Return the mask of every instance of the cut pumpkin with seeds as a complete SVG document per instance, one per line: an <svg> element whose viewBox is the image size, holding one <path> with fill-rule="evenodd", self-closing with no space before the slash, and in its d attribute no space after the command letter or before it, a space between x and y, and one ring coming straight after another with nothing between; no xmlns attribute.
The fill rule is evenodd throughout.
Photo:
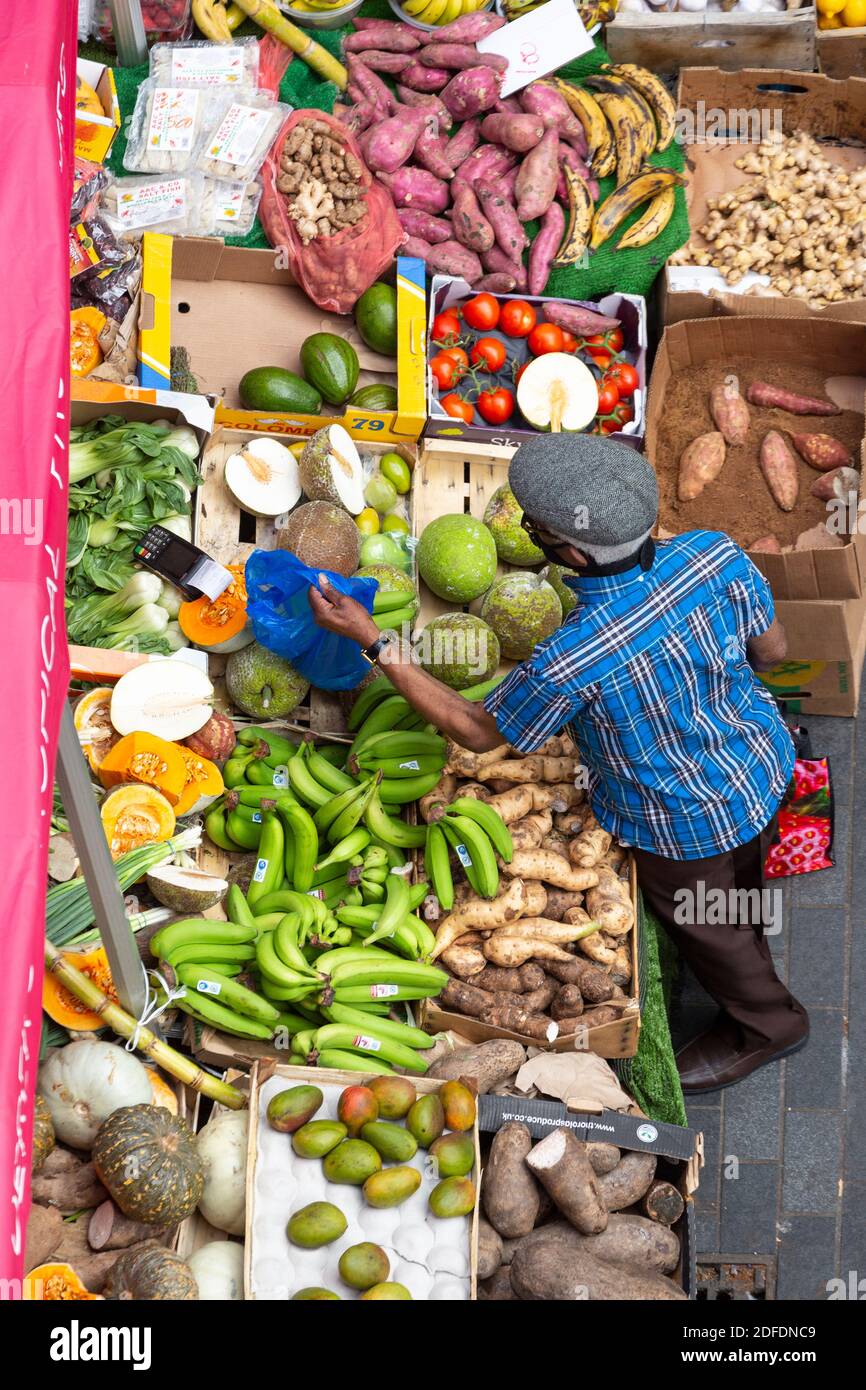
<svg viewBox="0 0 866 1390"><path fill-rule="evenodd" d="M101 1296L88 1291L80 1277L69 1264L56 1262L41 1265L29 1272L23 1282L22 1293L24 1301L86 1301L99 1300Z"/></svg>
<svg viewBox="0 0 866 1390"><path fill-rule="evenodd" d="M206 651L217 654L229 654L253 642L253 631L247 620L247 595L244 564L232 564L227 567L233 576L232 584L214 601L205 596L182 604L178 614L178 622L182 632L189 642Z"/></svg>
<svg viewBox="0 0 866 1390"><path fill-rule="evenodd" d="M168 840L175 831L175 815L171 804L161 792L145 784L131 783L121 785L110 791L101 804L100 815L112 855L115 859L133 849Z"/></svg>
<svg viewBox="0 0 866 1390"><path fill-rule="evenodd" d="M47 971L43 983L42 1008L53 1021L71 1031L94 1031L106 1025L101 1017L87 1008L81 1001L61 984L54 973ZM115 1004L119 1000L114 986L106 953L102 946L81 952L62 951L63 959L87 976Z"/></svg>
<svg viewBox="0 0 866 1390"><path fill-rule="evenodd" d="M176 817L195 814L204 810L224 791L224 785L222 775L216 764L200 756L187 747L175 744L185 765L186 777L183 791L174 808Z"/></svg>
<svg viewBox="0 0 866 1390"><path fill-rule="evenodd" d="M76 702L73 712L73 722L91 771L97 772L104 756L119 740L120 736L111 724L110 709L113 690L109 687L100 687L86 693Z"/></svg>
<svg viewBox="0 0 866 1390"><path fill-rule="evenodd" d="M184 796L190 775L182 749L176 744L149 733L134 732L118 740L101 761L98 774L103 787L107 790L124 782L140 782L154 787L161 792L172 805L179 803Z"/></svg>

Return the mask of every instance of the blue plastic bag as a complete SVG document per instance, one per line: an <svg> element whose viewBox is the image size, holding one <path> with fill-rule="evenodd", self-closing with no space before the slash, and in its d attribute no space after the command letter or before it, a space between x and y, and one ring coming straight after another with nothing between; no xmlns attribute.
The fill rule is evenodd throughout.
<svg viewBox="0 0 866 1390"><path fill-rule="evenodd" d="M310 569L290 552L283 550L267 551L255 550L246 563L245 574L248 598L247 609L256 640L264 647L290 662L303 677L318 688L332 690L350 689L360 683L369 671L369 664L362 658L358 643L317 626L309 605L308 588L318 585L319 574L324 573L336 591L356 599L371 613L378 583L372 578L347 578L332 572Z"/></svg>

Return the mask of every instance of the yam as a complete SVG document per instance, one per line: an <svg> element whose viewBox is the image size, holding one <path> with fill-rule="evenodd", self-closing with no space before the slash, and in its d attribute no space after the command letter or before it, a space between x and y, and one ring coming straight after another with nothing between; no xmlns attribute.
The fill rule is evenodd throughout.
<svg viewBox="0 0 866 1390"><path fill-rule="evenodd" d="M487 1219L501 1237L516 1238L527 1235L533 1230L540 1203L539 1191L534 1178L525 1162L532 1149L532 1139L529 1129L524 1124L511 1121L502 1126L494 1136L483 1175L481 1195L483 1208Z"/></svg>
<svg viewBox="0 0 866 1390"><path fill-rule="evenodd" d="M457 794L458 779L455 774L443 771L435 788L419 799L419 809L422 820L426 823L430 821L430 813L433 807L439 805L444 806L450 803ZM411 210L403 210L404 215L421 219L425 221L436 221L425 214L416 213ZM447 239L449 233L442 239Z"/></svg>
<svg viewBox="0 0 866 1390"><path fill-rule="evenodd" d="M510 877L519 879L538 880L549 885L573 891L583 891L598 884L598 874L592 869L575 869L557 855L547 850L535 850L517 851L505 870Z"/></svg>
<svg viewBox="0 0 866 1390"><path fill-rule="evenodd" d="M500 761L507 757L511 750L509 744L505 743L485 752L477 753L466 749L450 740L447 746L446 770L456 773L459 777L476 778L482 768Z"/></svg>
<svg viewBox="0 0 866 1390"><path fill-rule="evenodd" d="M502 1240L499 1234L490 1223L481 1216L478 1226L478 1246L477 1277L482 1280L490 1279L502 1265Z"/></svg>
<svg viewBox="0 0 866 1390"><path fill-rule="evenodd" d="M67 1151L55 1150L48 1157L40 1171L33 1175L31 1186L31 1198L34 1203L57 1207L61 1213L68 1214L96 1207L106 1200L108 1195L98 1178L93 1163L85 1163ZM60 1158L73 1161L61 1165Z"/></svg>
<svg viewBox="0 0 866 1390"><path fill-rule="evenodd" d="M600 1175L612 1171L620 1161L621 1154L619 1148L612 1143L601 1141L591 1141L586 1144L588 1158L596 1174Z"/></svg>
<svg viewBox="0 0 866 1390"><path fill-rule="evenodd" d="M492 930L520 917L524 911L525 901L524 885L520 879L514 877L506 892L491 901L473 897L455 907L440 923L437 932L436 943L430 959L435 960L465 932L472 929Z"/></svg>
<svg viewBox="0 0 866 1390"><path fill-rule="evenodd" d="M598 929L597 925L588 919L582 923L565 921L559 922L538 916L522 917L517 921L508 923L496 929L510 936L530 937L562 944L568 944L579 940L584 933L588 934Z"/></svg>
<svg viewBox="0 0 866 1390"><path fill-rule="evenodd" d="M670 1227L683 1215L685 1204L681 1194L673 1184L657 1178L651 1184L642 1201L642 1209L651 1222Z"/></svg>
<svg viewBox="0 0 866 1390"><path fill-rule="evenodd" d="M529 963L518 968L505 968L493 966L485 963L485 969L478 975L473 978L473 983L478 988L494 993L524 994L541 988L545 980L545 973L540 966Z"/></svg>
<svg viewBox="0 0 866 1390"><path fill-rule="evenodd" d="M586 808L579 805L573 809L558 813L553 816L553 827L558 833L573 836L579 835L582 829Z"/></svg>
<svg viewBox="0 0 866 1390"><path fill-rule="evenodd" d="M544 757L535 753L522 759L506 758L498 761L486 762L475 773L478 779L488 783L492 780L501 779L514 784L526 784L535 782L556 784L569 781L580 773L581 765L575 757Z"/></svg>
<svg viewBox="0 0 866 1390"><path fill-rule="evenodd" d="M610 1005L601 1005L585 1011L580 1015L569 1018L562 1018L558 1020L560 1032L563 1036L570 1036L576 1033L580 1027L589 1030L618 1020L621 1014L621 1010Z"/></svg>
<svg viewBox="0 0 866 1390"><path fill-rule="evenodd" d="M612 836L599 825L591 811L585 820L579 834L569 842L568 855L571 864L578 868L594 868L601 860L611 846Z"/></svg>
<svg viewBox="0 0 866 1390"><path fill-rule="evenodd" d="M558 982L551 977L545 976L542 984L534 990L522 994L516 1002L527 1011L542 1014L547 1012L561 987Z"/></svg>
<svg viewBox="0 0 866 1390"><path fill-rule="evenodd" d="M571 909L581 907L584 899L584 893L558 889L548 889L546 904L542 914L550 920L559 921L563 920L565 913Z"/></svg>
<svg viewBox="0 0 866 1390"><path fill-rule="evenodd" d="M578 985L574 984L559 985L558 991L550 1006L551 1017L557 1021L564 1019L575 1018L581 1014L584 1008L583 999Z"/></svg>
<svg viewBox="0 0 866 1390"><path fill-rule="evenodd" d="M138 1222L123 1215L110 1199L94 1210L90 1215L87 1227L87 1242L94 1251L107 1250L121 1250L145 1240L159 1240L169 1227L156 1227Z"/></svg>
<svg viewBox="0 0 866 1390"><path fill-rule="evenodd" d="M515 1040L505 1039L492 1039L476 1045L457 1049L433 1063L427 1073L428 1077L438 1080L460 1080L472 1088L480 1095L488 1093L511 1078L520 1068L526 1060L525 1048Z"/></svg>
<svg viewBox="0 0 866 1390"><path fill-rule="evenodd" d="M586 1239L575 1232L572 1240L550 1227L544 1227L531 1238L520 1242L509 1265L511 1286L520 1299L527 1301L686 1301L686 1293L666 1276L652 1272L638 1273L595 1257L586 1250Z"/></svg>
<svg viewBox="0 0 866 1390"><path fill-rule="evenodd" d="M452 974L463 980L472 980L478 985L477 977L489 968L480 945L467 945L462 938L445 951L440 958L442 965Z"/></svg>
<svg viewBox="0 0 866 1390"><path fill-rule="evenodd" d="M560 1129L552 1132L533 1148L525 1160L532 1173L547 1191L560 1213L582 1234L591 1235L604 1230L608 1222L608 1210L604 1202L598 1178L593 1169L586 1151L586 1144L576 1139L569 1130Z"/></svg>
<svg viewBox="0 0 866 1390"><path fill-rule="evenodd" d="M496 1271L492 1277L478 1284L478 1301L519 1301L518 1297L512 1288L509 1267L503 1265Z"/></svg>
<svg viewBox="0 0 866 1390"><path fill-rule="evenodd" d="M28 1272L41 1264L46 1263L54 1252L62 1237L64 1224L62 1215L59 1208L33 1204L29 1211L26 1230L24 1271Z"/></svg>
<svg viewBox="0 0 866 1390"><path fill-rule="evenodd" d="M576 786L571 782L561 782L547 786L535 785L531 787L533 798L532 810L537 811L549 809L555 812L563 812L580 803L584 797L584 790Z"/></svg>
<svg viewBox="0 0 866 1390"><path fill-rule="evenodd" d="M495 932L485 943L483 949L486 959L493 964L508 967L520 966L533 959L548 961L566 961L572 959L568 952L556 944L537 937L511 935L505 932Z"/></svg>
<svg viewBox="0 0 866 1390"><path fill-rule="evenodd" d="M538 813L532 813L510 826L513 850L529 849L537 849L543 846L552 828L552 819L550 811Z"/></svg>
<svg viewBox="0 0 866 1390"><path fill-rule="evenodd" d="M608 866L597 863L598 884L587 892L585 901L588 914L607 934L617 937L627 934L634 926L634 911L632 906L629 886Z"/></svg>
<svg viewBox="0 0 866 1390"><path fill-rule="evenodd" d="M492 1001L489 993L467 982L452 978L446 983L438 997L438 1002L443 1008L452 1009L472 1017L480 1017L481 1013Z"/></svg>
<svg viewBox="0 0 866 1390"><path fill-rule="evenodd" d="M614 990L614 985L607 974L588 961L574 957L567 961L549 961L545 963L546 971L562 982L577 984L585 1001L594 1004L604 1003L612 997Z"/></svg>
<svg viewBox="0 0 866 1390"><path fill-rule="evenodd" d="M619 1211L638 1203L646 1194L655 1175L657 1160L655 1154L634 1151L624 1153L618 1165L608 1173L599 1177L602 1198L609 1211Z"/></svg>
<svg viewBox="0 0 866 1390"><path fill-rule="evenodd" d="M495 1002L491 1002L479 1010L478 1019L488 1026L521 1034L540 1042L552 1043L559 1034L559 1025L546 1015L523 1007L517 998L500 996Z"/></svg>

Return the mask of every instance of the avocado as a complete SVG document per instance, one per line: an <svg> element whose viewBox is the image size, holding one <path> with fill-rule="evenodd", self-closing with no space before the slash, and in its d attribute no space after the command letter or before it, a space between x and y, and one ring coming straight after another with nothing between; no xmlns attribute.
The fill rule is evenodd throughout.
<svg viewBox="0 0 866 1390"><path fill-rule="evenodd" d="M242 406L247 409L287 412L315 415L321 413L322 397L318 390L302 378L289 370L274 366L266 366L250 370L241 379L238 390Z"/></svg>

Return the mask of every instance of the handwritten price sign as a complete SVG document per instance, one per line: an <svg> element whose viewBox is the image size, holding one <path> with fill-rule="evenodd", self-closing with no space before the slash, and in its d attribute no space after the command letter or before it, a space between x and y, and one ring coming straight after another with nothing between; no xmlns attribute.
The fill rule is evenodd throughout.
<svg viewBox="0 0 866 1390"><path fill-rule="evenodd" d="M575 8L573 0L549 0L545 4L491 34L477 44L478 50L497 53L507 58L509 66L504 75L501 93L504 97L522 89L535 79L543 77L590 50L593 45Z"/></svg>

